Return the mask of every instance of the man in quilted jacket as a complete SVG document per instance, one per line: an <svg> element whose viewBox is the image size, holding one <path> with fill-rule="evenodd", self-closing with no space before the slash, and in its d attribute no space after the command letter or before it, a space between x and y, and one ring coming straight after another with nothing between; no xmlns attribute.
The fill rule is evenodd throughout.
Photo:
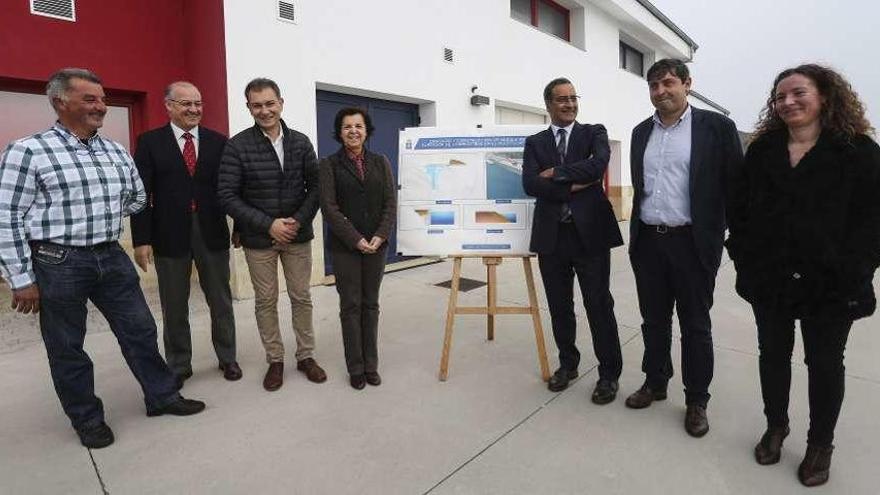
<svg viewBox="0 0 880 495"><path fill-rule="evenodd" d="M248 109L254 118L255 125L238 133L228 141L222 157L218 180L218 199L229 215L235 219L240 240L244 250L255 293L256 320L269 365L263 384L267 391L279 390L283 383L284 348L280 332L277 309L278 289L277 265L280 258L291 304L292 322L297 344L295 354L298 369L312 382L319 383L326 381L326 374L314 359L314 338L310 292L312 223L318 208L318 170L315 150L306 135L287 127L281 117L284 102L277 84L270 79L258 78L248 82L245 91Z"/></svg>

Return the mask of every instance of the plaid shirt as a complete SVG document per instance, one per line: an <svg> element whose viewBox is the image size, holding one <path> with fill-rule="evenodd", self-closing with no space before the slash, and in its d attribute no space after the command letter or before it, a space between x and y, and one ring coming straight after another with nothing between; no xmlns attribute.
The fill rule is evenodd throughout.
<svg viewBox="0 0 880 495"><path fill-rule="evenodd" d="M117 240L123 227L123 218L142 209L146 203L146 195L135 165L129 153L122 145L96 134L85 143L60 124L56 124L46 131L12 142L0 156L0 272L14 290L35 283L29 241L40 240L70 246L87 246Z"/></svg>

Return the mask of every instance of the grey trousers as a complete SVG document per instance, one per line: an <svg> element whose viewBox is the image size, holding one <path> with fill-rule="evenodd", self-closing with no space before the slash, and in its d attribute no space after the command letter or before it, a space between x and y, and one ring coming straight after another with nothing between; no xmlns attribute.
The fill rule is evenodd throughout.
<svg viewBox="0 0 880 495"><path fill-rule="evenodd" d="M202 238L196 212L192 216L191 243L191 254L184 257L155 257L164 330L163 335L166 362L177 375L192 375L191 363L192 351L189 311L190 282L193 262L195 262L200 284L210 311L213 346L220 363L236 362L235 325L230 286L229 250L209 251Z"/></svg>
<svg viewBox="0 0 880 495"><path fill-rule="evenodd" d="M354 375L377 371L378 365L377 341L379 309L379 291L384 272L387 243L377 253L368 255L352 251L332 250L332 259L337 291L340 298L340 316L345 356L348 373Z"/></svg>

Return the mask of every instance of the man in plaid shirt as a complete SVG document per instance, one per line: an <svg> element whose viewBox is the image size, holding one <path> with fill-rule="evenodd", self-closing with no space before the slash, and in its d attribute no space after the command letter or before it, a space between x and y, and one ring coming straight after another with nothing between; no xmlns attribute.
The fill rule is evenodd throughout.
<svg viewBox="0 0 880 495"><path fill-rule="evenodd" d="M59 119L51 129L11 143L0 156L0 271L13 291L12 307L21 313L40 312L40 326L56 391L64 410L85 447L101 449L114 441L112 430L105 424L102 401L94 395L93 363L82 347L86 331L87 300L91 300L106 318L121 347L125 359L142 388L148 416L196 414L204 409L205 403L180 397L174 376L157 350L157 327L139 286L139 279L128 256L117 243L124 217L143 208L147 199L131 156L121 145L98 134L107 110L100 79L91 71L68 68L51 75L46 93Z"/></svg>

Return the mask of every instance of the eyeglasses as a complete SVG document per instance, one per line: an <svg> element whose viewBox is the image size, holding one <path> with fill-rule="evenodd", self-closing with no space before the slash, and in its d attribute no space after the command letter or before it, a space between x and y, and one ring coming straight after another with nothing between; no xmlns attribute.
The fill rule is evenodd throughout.
<svg viewBox="0 0 880 495"><path fill-rule="evenodd" d="M559 104L572 103L577 103L580 96L578 95L572 95L570 96L559 96L552 99L555 103Z"/></svg>
<svg viewBox="0 0 880 495"><path fill-rule="evenodd" d="M181 100L169 99L168 101L173 102L185 108L202 108L204 102L200 101L193 101Z"/></svg>

